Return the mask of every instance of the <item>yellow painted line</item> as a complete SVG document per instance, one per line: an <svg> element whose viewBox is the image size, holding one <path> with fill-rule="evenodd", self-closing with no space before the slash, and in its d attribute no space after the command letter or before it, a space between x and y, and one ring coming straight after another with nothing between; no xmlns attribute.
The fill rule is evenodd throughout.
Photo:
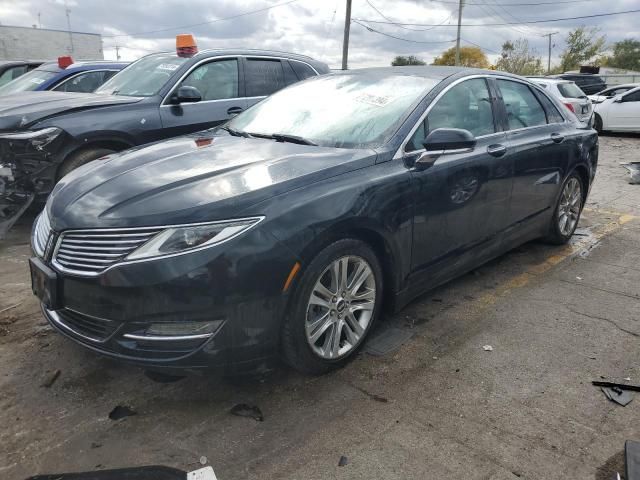
<svg viewBox="0 0 640 480"><path fill-rule="evenodd" d="M620 228L625 224L638 218L632 215L624 214L617 212L604 212L600 210L588 210L594 212L615 215L618 217L616 221L612 221L593 231L592 235L565 246L558 252L551 255L543 262L529 268L524 272L497 286L494 291L481 296L477 301L481 308L490 306L496 303L499 298L505 296L512 290L524 287L534 278L550 270L563 261L582 251L587 248L596 244L602 239Z"/></svg>

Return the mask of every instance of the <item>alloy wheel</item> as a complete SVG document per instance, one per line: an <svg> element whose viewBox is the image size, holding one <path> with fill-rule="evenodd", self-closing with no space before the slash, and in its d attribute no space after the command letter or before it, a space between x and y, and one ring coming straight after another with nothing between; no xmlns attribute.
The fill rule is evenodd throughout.
<svg viewBox="0 0 640 480"><path fill-rule="evenodd" d="M558 209L558 229L563 236L567 236L572 233L577 223L581 209L582 198L580 181L577 178L573 177L569 179L562 192Z"/></svg>
<svg viewBox="0 0 640 480"><path fill-rule="evenodd" d="M322 273L316 282L308 301L305 325L306 338L313 352L324 360L335 360L345 356L359 344L372 320L376 299L376 284L374 272L366 260L356 256L343 256L330 264Z"/></svg>

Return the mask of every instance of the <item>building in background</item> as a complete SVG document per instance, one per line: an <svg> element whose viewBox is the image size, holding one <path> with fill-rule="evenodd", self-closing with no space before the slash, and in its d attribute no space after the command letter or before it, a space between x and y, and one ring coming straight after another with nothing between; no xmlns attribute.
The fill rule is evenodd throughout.
<svg viewBox="0 0 640 480"><path fill-rule="evenodd" d="M10 26L0 25L0 60L12 60L35 59L47 60L54 59L64 55L69 55L78 60L103 60L102 38L100 34L47 29Z"/></svg>

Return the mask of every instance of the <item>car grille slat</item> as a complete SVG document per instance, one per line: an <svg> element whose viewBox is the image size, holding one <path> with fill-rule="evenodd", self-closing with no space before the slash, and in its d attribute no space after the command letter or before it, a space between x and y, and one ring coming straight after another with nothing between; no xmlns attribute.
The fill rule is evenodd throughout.
<svg viewBox="0 0 640 480"><path fill-rule="evenodd" d="M51 226L49 216L45 208L37 219L34 231L33 246L34 250L39 257L44 258L48 240L51 233Z"/></svg>
<svg viewBox="0 0 640 480"><path fill-rule="evenodd" d="M93 341L102 342L106 340L113 335L120 325L120 323L112 320L103 319L79 313L69 309L64 309L57 312L60 322L74 333Z"/></svg>
<svg viewBox="0 0 640 480"><path fill-rule="evenodd" d="M69 231L61 234L54 256L54 265L66 272L84 276L95 276L121 260L161 231L163 229L146 227L138 229Z"/></svg>

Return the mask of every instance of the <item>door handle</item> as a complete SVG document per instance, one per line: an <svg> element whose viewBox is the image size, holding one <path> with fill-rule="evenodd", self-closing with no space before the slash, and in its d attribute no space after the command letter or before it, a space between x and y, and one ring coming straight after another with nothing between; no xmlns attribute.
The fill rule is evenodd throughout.
<svg viewBox="0 0 640 480"><path fill-rule="evenodd" d="M240 107L230 107L229 109L228 107L227 114L230 115L236 115L242 112L244 110Z"/></svg>
<svg viewBox="0 0 640 480"><path fill-rule="evenodd" d="M564 136L560 134L556 133L552 133L551 136L552 141L556 143L560 143L563 142L564 138Z"/></svg>
<svg viewBox="0 0 640 480"><path fill-rule="evenodd" d="M487 153L495 157L500 157L504 155L506 153L507 149L505 145L499 144L492 144L487 147Z"/></svg>

